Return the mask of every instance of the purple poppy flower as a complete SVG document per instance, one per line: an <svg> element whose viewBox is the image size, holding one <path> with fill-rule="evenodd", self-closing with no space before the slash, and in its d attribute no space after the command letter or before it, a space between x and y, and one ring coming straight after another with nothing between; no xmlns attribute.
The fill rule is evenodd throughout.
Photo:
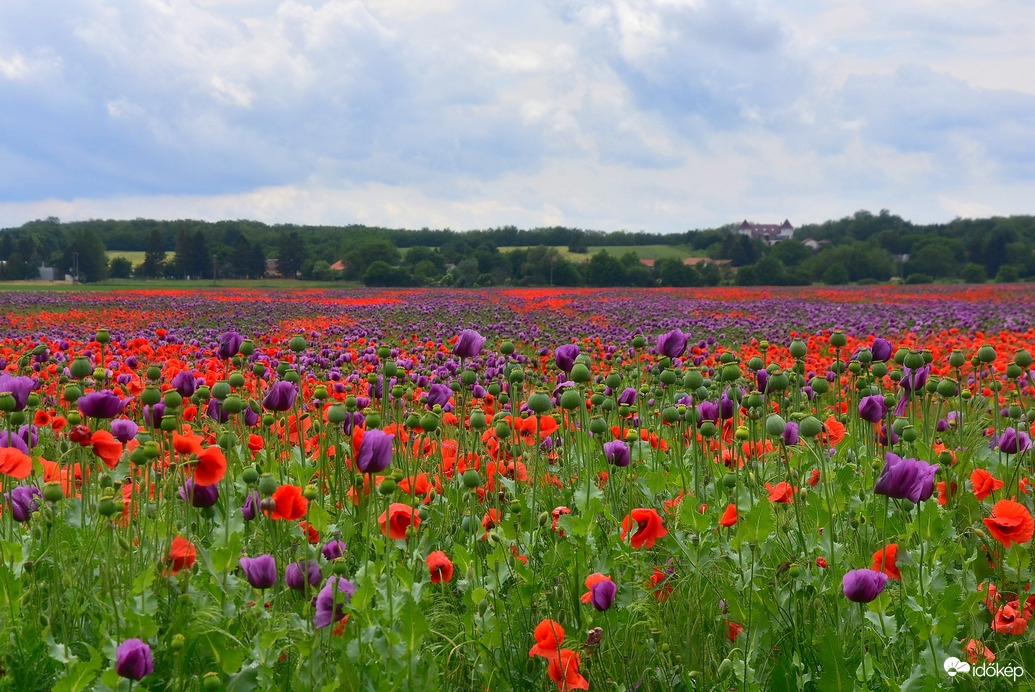
<svg viewBox="0 0 1035 692"><path fill-rule="evenodd" d="M244 340L243 336L234 331L228 331L217 338L217 357L223 360L227 360L237 354Z"/></svg>
<svg viewBox="0 0 1035 692"><path fill-rule="evenodd" d="M858 406L859 414L862 419L872 423L877 423L885 419L888 413L888 408L882 395L870 395L862 398Z"/></svg>
<svg viewBox="0 0 1035 692"><path fill-rule="evenodd" d="M132 680L139 681L154 671L154 666L151 648L148 644L137 638L131 638L120 644L116 650L116 671L119 676Z"/></svg>
<svg viewBox="0 0 1035 692"><path fill-rule="evenodd" d="M36 511L39 507L38 499L42 494L39 488L33 485L15 487L10 492L4 493L4 496L10 506L14 520L18 522L26 522L30 519L32 512Z"/></svg>
<svg viewBox="0 0 1035 692"><path fill-rule="evenodd" d="M0 448L6 448L8 447L17 449L25 454L29 454L29 449L26 441L16 434L11 434L6 430L0 430Z"/></svg>
<svg viewBox="0 0 1035 692"><path fill-rule="evenodd" d="M658 337L657 342L657 351L664 356L671 358L678 358L685 352L687 344L687 338L680 329L676 328L669 332Z"/></svg>
<svg viewBox="0 0 1035 692"><path fill-rule="evenodd" d="M460 358L472 358L478 356L482 350L487 339L481 336L478 332L470 329L465 329L459 335L453 349L453 354Z"/></svg>
<svg viewBox="0 0 1035 692"><path fill-rule="evenodd" d="M29 395L34 386L34 379L23 376L12 376L6 373L0 373L0 392L8 392L13 396L15 403L14 411L22 411L26 407Z"/></svg>
<svg viewBox="0 0 1035 692"><path fill-rule="evenodd" d="M206 508L215 505L218 500L218 484L214 484L206 486L196 485L192 479L187 479L183 486L179 490L179 495L184 501L188 501L196 508Z"/></svg>
<svg viewBox="0 0 1035 692"><path fill-rule="evenodd" d="M361 472L373 474L384 470L390 465L392 458L392 442L395 435L389 435L378 429L372 429L364 432L356 458L356 466Z"/></svg>
<svg viewBox="0 0 1035 692"><path fill-rule="evenodd" d="M226 423L229 419L229 413L225 411L220 400L213 397L209 399L206 409L206 415L213 420L220 423Z"/></svg>
<svg viewBox="0 0 1035 692"><path fill-rule="evenodd" d="M858 569L847 572L843 578L843 592L846 598L856 603L869 603L879 596L884 591L889 575L869 569Z"/></svg>
<svg viewBox="0 0 1035 692"><path fill-rule="evenodd" d="M699 425L705 421L718 422L720 410L718 404L709 400L704 400L697 407L698 412L700 415Z"/></svg>
<svg viewBox="0 0 1035 692"><path fill-rule="evenodd" d="M263 399L262 404L263 408L268 411L283 412L290 410L294 406L298 391L295 385L291 382L284 380L280 380L274 383Z"/></svg>
<svg viewBox="0 0 1035 692"><path fill-rule="evenodd" d="M915 503L928 499L932 495L934 488L934 477L940 466L909 458L904 459L888 451L886 455L886 464L875 484L874 493L898 499L908 499Z"/></svg>
<svg viewBox="0 0 1035 692"><path fill-rule="evenodd" d="M448 385L440 383L436 383L429 386L427 397L427 406L431 408L436 405L446 405L452 395L452 391Z"/></svg>
<svg viewBox="0 0 1035 692"><path fill-rule="evenodd" d="M242 411L244 423L246 427L253 427L260 422L259 414L249 406L245 406Z"/></svg>
<svg viewBox="0 0 1035 692"><path fill-rule="evenodd" d="M628 446L624 441L619 440L615 440L610 442L604 443L603 448L606 460L612 465L620 467L627 467L630 463L630 450Z"/></svg>
<svg viewBox="0 0 1035 692"><path fill-rule="evenodd" d="M197 381L193 373L189 371L180 371L172 378L171 382L172 386L180 395L186 399L191 397L195 392L197 388Z"/></svg>
<svg viewBox="0 0 1035 692"><path fill-rule="evenodd" d="M313 622L315 628L320 629L340 620L344 617L344 605L350 601L357 588L349 580L332 575L315 599L315 612Z"/></svg>
<svg viewBox="0 0 1035 692"><path fill-rule="evenodd" d="M785 445L794 445L798 444L800 438L799 435L799 427L798 423L792 421L788 421L782 434Z"/></svg>
<svg viewBox="0 0 1035 692"><path fill-rule="evenodd" d="M609 609L614 602L617 592L617 585L609 579L596 582L591 589L591 595L590 602L596 610L603 612Z"/></svg>
<svg viewBox="0 0 1035 692"><path fill-rule="evenodd" d="M624 404L625 405L631 406L635 405L637 397L637 390L631 387L627 387L617 396L617 403L620 405Z"/></svg>
<svg viewBox="0 0 1035 692"><path fill-rule="evenodd" d="M114 437L123 443L127 443L134 438L138 431L139 427L134 421L128 419L120 418L111 421L111 430Z"/></svg>
<svg viewBox="0 0 1035 692"><path fill-rule="evenodd" d="M1001 452L1008 454L1015 454L1032 449L1032 439L1027 433L1011 428L1007 428L996 438L995 436L990 442L990 448L994 450L997 446Z"/></svg>
<svg viewBox="0 0 1035 692"><path fill-rule="evenodd" d="M311 561L300 561L289 564L285 571L284 580L286 585L293 590L302 591L306 590L307 582L309 587L314 588L318 586L322 580L322 573L318 562Z"/></svg>
<svg viewBox="0 0 1035 692"><path fill-rule="evenodd" d="M91 418L108 419L115 418L132 399L122 399L109 390L100 390L85 395L79 398L77 402L79 409L83 415Z"/></svg>
<svg viewBox="0 0 1035 692"><path fill-rule="evenodd" d="M908 367L903 367L903 376L900 382L901 388L914 392L922 391L928 380L930 372L930 364L915 369Z"/></svg>
<svg viewBox="0 0 1035 692"><path fill-rule="evenodd" d="M337 558L344 557L347 547L345 542L339 540L335 540L329 542L323 546L321 552L326 560L331 561Z"/></svg>
<svg viewBox="0 0 1035 692"><path fill-rule="evenodd" d="M873 342L870 348L872 358L874 362L887 362L894 354L894 348L890 341L884 338L876 337Z"/></svg>
<svg viewBox="0 0 1035 692"><path fill-rule="evenodd" d="M240 565L246 579L253 588L260 589L266 589L272 587L276 581L277 575L275 559L268 553L254 558L240 557Z"/></svg>
<svg viewBox="0 0 1035 692"><path fill-rule="evenodd" d="M574 365L575 359L580 353L580 349L578 345L574 344L566 344L558 347L555 351L555 362L558 367L566 373L570 373Z"/></svg>
<svg viewBox="0 0 1035 692"><path fill-rule="evenodd" d="M250 521L255 519L258 514L261 502L260 494L256 491L253 491L247 494L244 504L241 508L242 515L245 521Z"/></svg>
<svg viewBox="0 0 1035 692"><path fill-rule="evenodd" d="M154 427L158 427L161 421L166 409L165 403L161 401L151 406L145 405L143 411L145 423L150 426Z"/></svg>

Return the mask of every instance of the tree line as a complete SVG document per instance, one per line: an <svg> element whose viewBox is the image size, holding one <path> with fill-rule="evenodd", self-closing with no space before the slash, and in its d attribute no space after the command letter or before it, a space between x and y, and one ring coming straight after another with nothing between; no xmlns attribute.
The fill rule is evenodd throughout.
<svg viewBox="0 0 1035 692"><path fill-rule="evenodd" d="M271 225L249 220L210 222L190 220L98 220L63 222L53 217L0 230L0 279L36 278L40 264L88 281L135 276L143 278L260 278L273 268L278 276L318 280L345 280L379 286L486 286L490 285L697 286L723 283L781 285L883 282L896 278L911 283L948 280L1013 282L1035 279L1035 215L956 220L945 224L916 225L884 210L876 214L864 210L843 218L796 228L793 239L770 245L736 232L736 225L671 234L641 232L605 232L562 227L519 229L512 226L468 231L392 229L359 225L331 226ZM647 267L632 247L639 245L668 245L714 261L691 266L674 257L659 258ZM107 250L145 253L137 267L123 258L107 259ZM593 246L608 246L612 250L585 254Z"/></svg>

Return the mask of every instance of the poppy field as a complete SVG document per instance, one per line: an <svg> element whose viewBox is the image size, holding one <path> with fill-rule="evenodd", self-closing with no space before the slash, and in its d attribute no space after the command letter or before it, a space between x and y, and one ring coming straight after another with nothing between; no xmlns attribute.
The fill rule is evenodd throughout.
<svg viewBox="0 0 1035 692"><path fill-rule="evenodd" d="M1035 388L1035 289L1017 286L928 286L839 289L406 290L11 292L0 295L0 690L858 690L1019 689L1035 685L1032 567Z"/></svg>

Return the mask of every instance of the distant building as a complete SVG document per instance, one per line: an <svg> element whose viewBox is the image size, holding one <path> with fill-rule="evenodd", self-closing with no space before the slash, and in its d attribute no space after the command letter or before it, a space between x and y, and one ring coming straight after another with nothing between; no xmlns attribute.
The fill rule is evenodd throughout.
<svg viewBox="0 0 1035 692"><path fill-rule="evenodd" d="M831 241L825 239L818 241L812 238L808 238L801 242L811 250L816 251L820 248L831 244Z"/></svg>
<svg viewBox="0 0 1035 692"><path fill-rule="evenodd" d="M649 268L653 268L656 261L652 258L642 258L638 261L642 264Z"/></svg>
<svg viewBox="0 0 1035 692"><path fill-rule="evenodd" d="M736 233L760 239L768 245L773 245L781 241L793 238L794 228L790 223L788 219L781 224L754 224L744 220L740 226L736 229Z"/></svg>
<svg viewBox="0 0 1035 692"><path fill-rule="evenodd" d="M39 280L44 281L55 281L55 269L52 267L47 267L42 265L38 268L39 276Z"/></svg>
<svg viewBox="0 0 1035 692"><path fill-rule="evenodd" d="M265 261L265 276L269 278L276 278L281 276L278 270L278 258L267 258Z"/></svg>
<svg viewBox="0 0 1035 692"><path fill-rule="evenodd" d="M683 260L684 265L697 267L707 264L713 264L721 268L726 265L732 264L730 259L713 259L706 257L688 257Z"/></svg>
<svg viewBox="0 0 1035 692"><path fill-rule="evenodd" d="M334 271L338 271L340 272L345 270L345 266L342 260L339 260L330 266L330 270Z"/></svg>

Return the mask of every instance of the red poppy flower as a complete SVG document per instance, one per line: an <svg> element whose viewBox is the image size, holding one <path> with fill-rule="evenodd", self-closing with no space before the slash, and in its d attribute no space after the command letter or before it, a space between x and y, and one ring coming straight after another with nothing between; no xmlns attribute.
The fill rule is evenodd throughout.
<svg viewBox="0 0 1035 692"><path fill-rule="evenodd" d="M798 487L792 487L788 482L780 482L774 488L768 481L766 487L770 494L768 499L773 502L782 503L793 503L793 493L798 491Z"/></svg>
<svg viewBox="0 0 1035 692"><path fill-rule="evenodd" d="M218 446L212 446L197 454L198 463L195 465L193 477L196 484L206 486L218 483L225 475L227 467L227 460Z"/></svg>
<svg viewBox="0 0 1035 692"><path fill-rule="evenodd" d="M533 633L536 643L529 651L529 657L540 656L549 658L557 656L560 645L563 641L565 633L564 629L559 623L544 618L536 627Z"/></svg>
<svg viewBox="0 0 1035 692"><path fill-rule="evenodd" d="M666 581L669 575L655 566L654 572L649 579L651 587L654 588L653 594L656 600L663 602L667 601L673 590L672 586Z"/></svg>
<svg viewBox="0 0 1035 692"><path fill-rule="evenodd" d="M897 553L898 543L891 543L884 549L879 550L873 554L873 563L871 567L871 571L882 572L890 578L901 580L901 574L897 567Z"/></svg>
<svg viewBox="0 0 1035 692"><path fill-rule="evenodd" d="M1017 601L1013 601L1008 604L1001 607L995 613L991 627L996 632L1004 634L1019 635L1024 634L1027 628L1028 622L1023 618L1023 613L1018 610L1017 605Z"/></svg>
<svg viewBox="0 0 1035 692"><path fill-rule="evenodd" d="M267 516L273 519L297 520L305 516L308 506L308 501L302 495L302 489L297 486L285 484L280 486L272 495L276 508L272 511L267 512Z"/></svg>
<svg viewBox="0 0 1035 692"><path fill-rule="evenodd" d="M737 523L738 518L736 506L737 505L730 503L718 523L722 526L727 527L731 527Z"/></svg>
<svg viewBox="0 0 1035 692"><path fill-rule="evenodd" d="M810 477L807 479L807 483L813 488L817 487L820 477L820 471L817 469L812 469Z"/></svg>
<svg viewBox="0 0 1035 692"><path fill-rule="evenodd" d="M175 575L180 571L184 569L188 569L194 565L196 561L196 549L190 542L181 537L177 536L173 540L166 560L168 565L167 573Z"/></svg>
<svg viewBox="0 0 1035 692"><path fill-rule="evenodd" d="M50 413L41 409L37 409L34 416L34 424L38 427L45 427L50 425L52 421L52 417Z"/></svg>
<svg viewBox="0 0 1035 692"><path fill-rule="evenodd" d="M421 523L421 519L410 506L402 503L392 503L386 511L380 515L378 521L380 525L382 534L387 535L391 539L406 539L406 530L412 525L415 529Z"/></svg>
<svg viewBox="0 0 1035 692"><path fill-rule="evenodd" d="M968 662L972 665L977 665L982 656L986 662L993 662L996 658L994 653L982 642L971 639L964 648L967 655Z"/></svg>
<svg viewBox="0 0 1035 692"><path fill-rule="evenodd" d="M306 521L300 521L299 524L306 536L308 544L315 544L319 543L320 539L319 531Z"/></svg>
<svg viewBox="0 0 1035 692"><path fill-rule="evenodd" d="M123 448L122 443L115 439L110 432L104 430L100 430L93 433L90 439L94 454L100 458L109 469L114 469L117 465L123 453Z"/></svg>
<svg viewBox="0 0 1035 692"><path fill-rule="evenodd" d="M727 621L727 636L730 641L735 642L736 638L744 631L744 627L740 624L732 621Z"/></svg>
<svg viewBox="0 0 1035 692"><path fill-rule="evenodd" d="M580 654L568 649L561 649L556 656L550 658L548 673L549 678L558 683L559 692L577 689L589 690L589 682L579 674Z"/></svg>
<svg viewBox="0 0 1035 692"><path fill-rule="evenodd" d="M561 506L563 507L558 507L552 510L551 514L553 518L552 523L552 531L560 533L561 537L565 536L564 530L558 530L558 522L561 515L566 514L571 514L571 510L569 508Z"/></svg>
<svg viewBox="0 0 1035 692"><path fill-rule="evenodd" d="M454 565L442 550L431 552L426 559L426 563L433 583L448 582L452 580L454 572Z"/></svg>
<svg viewBox="0 0 1035 692"><path fill-rule="evenodd" d="M983 519L984 523L994 537L1008 549L1014 542L1020 544L1030 541L1035 531L1035 520L1025 506L1012 500L1001 500L994 505L991 518Z"/></svg>
<svg viewBox="0 0 1035 692"><path fill-rule="evenodd" d="M971 476L971 480L975 497L980 501L984 500L992 493L1003 487L1004 482L995 478L988 471L981 469L975 469Z"/></svg>
<svg viewBox="0 0 1035 692"><path fill-rule="evenodd" d="M610 577L599 573L593 573L586 578L585 582L585 586L588 590L587 592L581 595L580 600L583 603L590 603L592 598L592 591L595 584L605 581L611 581Z"/></svg>
<svg viewBox="0 0 1035 692"><path fill-rule="evenodd" d="M634 549L654 547L657 539L667 535L667 530L661 517L655 509L639 508L633 510L623 519L621 537L624 542L634 523L637 528L631 539L631 544Z"/></svg>
<svg viewBox="0 0 1035 692"><path fill-rule="evenodd" d="M173 431L173 448L177 453L186 455L202 453L203 448L203 438L194 434L190 434L182 435L178 432Z"/></svg>
<svg viewBox="0 0 1035 692"><path fill-rule="evenodd" d="M0 448L0 473L9 476L19 479L25 479L31 473L32 467L32 462L30 457L19 450L12 447Z"/></svg>
<svg viewBox="0 0 1035 692"><path fill-rule="evenodd" d="M845 436L845 426L832 416L829 416L823 424L824 434L820 439L824 439L831 447L835 446L843 440Z"/></svg>
<svg viewBox="0 0 1035 692"><path fill-rule="evenodd" d="M946 505L950 496L955 496L959 485L955 482L948 484L944 481L940 481L937 483L938 503L941 507Z"/></svg>

